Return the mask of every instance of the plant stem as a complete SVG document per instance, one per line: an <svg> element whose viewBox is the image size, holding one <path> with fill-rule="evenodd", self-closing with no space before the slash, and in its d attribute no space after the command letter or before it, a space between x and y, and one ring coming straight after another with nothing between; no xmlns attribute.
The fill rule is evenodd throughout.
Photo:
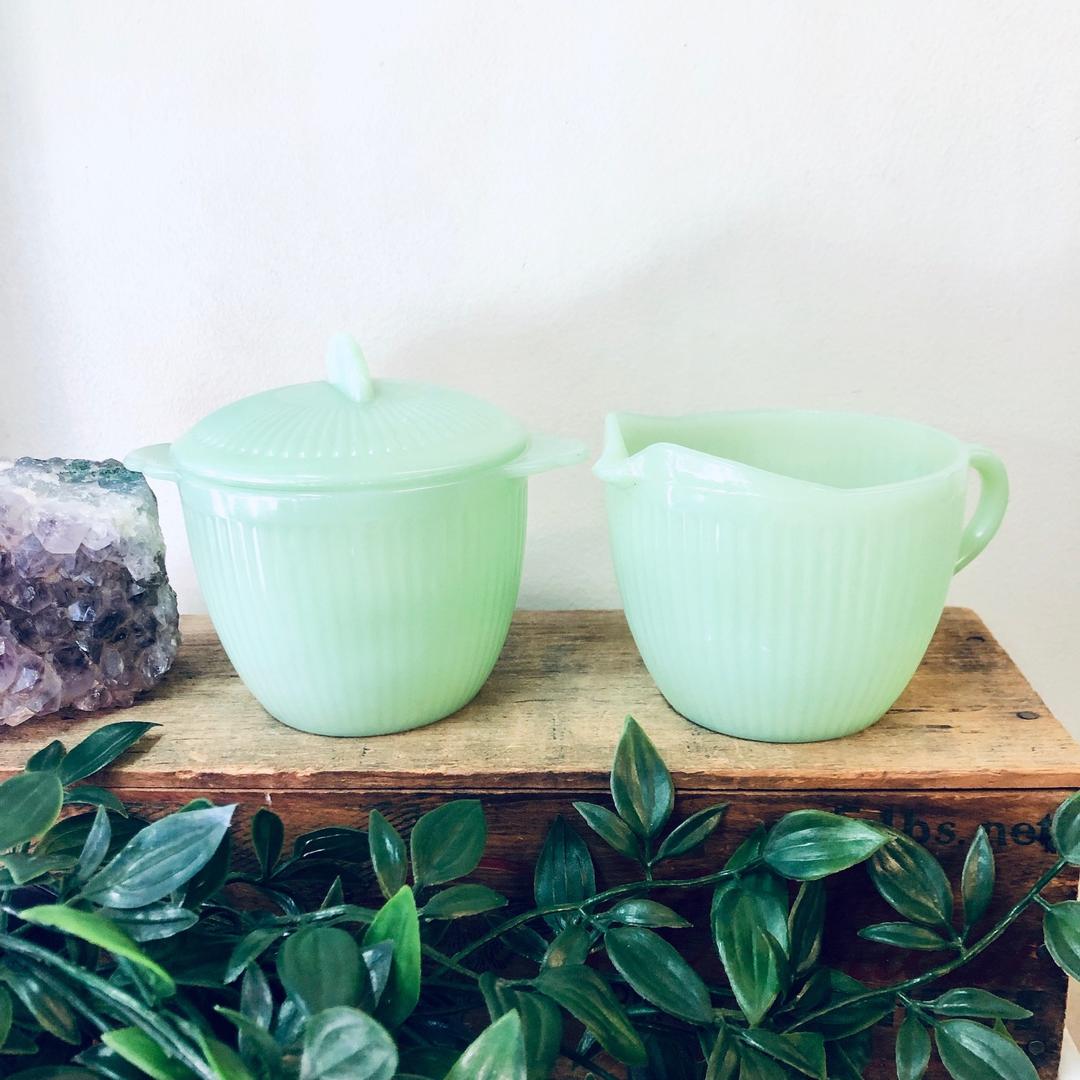
<svg viewBox="0 0 1080 1080"><path fill-rule="evenodd" d="M481 937L453 954L452 958L456 963L478 949L496 940L508 931L532 920L554 914L579 911L586 915L589 909L631 894L665 888L696 888L718 883L737 876L752 867L748 865L738 870L724 870L696 878L643 880L610 888L584 900L563 902L528 911L506 920Z"/></svg>
<svg viewBox="0 0 1080 1080"><path fill-rule="evenodd" d="M560 1056L587 1070L600 1080L619 1080L616 1076L603 1068L597 1065L589 1058L571 1051L564 1050L560 1052Z"/></svg>
<svg viewBox="0 0 1080 1080"><path fill-rule="evenodd" d="M859 994L846 997L817 1009L788 1027L786 1031L795 1031L822 1017L857 1004L887 996L896 996L934 981L945 976L973 959L1001 937L1005 932L1030 905L1040 899L1039 894L1067 864L1067 860L1059 858L1035 883L990 931L969 948L963 949L957 957L923 973L893 985L870 990Z"/></svg>
<svg viewBox="0 0 1080 1080"><path fill-rule="evenodd" d="M444 967L448 969L475 981L479 979L480 973L474 971L457 963L455 959L427 944L422 944L421 949L423 954L431 958Z"/></svg>

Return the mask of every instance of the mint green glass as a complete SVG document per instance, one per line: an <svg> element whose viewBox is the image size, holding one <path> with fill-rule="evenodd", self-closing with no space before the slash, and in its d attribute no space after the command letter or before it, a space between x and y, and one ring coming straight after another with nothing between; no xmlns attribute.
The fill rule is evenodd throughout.
<svg viewBox="0 0 1080 1080"><path fill-rule="evenodd" d="M1005 468L994 454L913 422L853 414L774 411L706 414L667 418L615 413L608 417L604 452L594 471L606 484L610 535L619 587L634 640L655 683L676 711L706 728L743 738L777 742L821 741L857 732L878 720L901 694L924 654L942 612L950 579L986 547L1002 520L1009 495ZM970 521L963 523L969 467L981 476L981 497Z"/></svg>
<svg viewBox="0 0 1080 1080"><path fill-rule="evenodd" d="M148 447L128 455L128 467L178 484L195 568L208 609L226 652L246 686L273 717L301 730L328 735L370 736L413 728L449 715L467 703L486 681L504 643L518 594L525 532L527 476L583 459L585 446L577 441L528 436L516 421L482 400L426 384L371 379L357 346L342 337L327 352L328 380L280 388L240 400L209 415L173 444Z"/></svg>

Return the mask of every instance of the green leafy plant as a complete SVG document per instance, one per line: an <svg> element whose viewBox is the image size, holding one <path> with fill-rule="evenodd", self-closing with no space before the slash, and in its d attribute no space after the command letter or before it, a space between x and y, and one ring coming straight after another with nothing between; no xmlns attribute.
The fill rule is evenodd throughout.
<svg viewBox="0 0 1080 1080"><path fill-rule="evenodd" d="M1080 902L1049 903L1041 893L1066 866L1080 864L1080 795L1062 803L1051 824L1058 857L994 925L983 925L994 893L994 854L983 829L971 845L955 892L939 862L909 836L868 821L814 810L798 810L752 832L726 862L703 876L679 876L678 859L704 849L725 818L722 804L673 823L676 787L645 731L628 718L611 773L612 805L574 803L581 822L553 821L535 866L533 907L522 911L472 876L484 855L487 822L476 800L454 800L425 813L405 838L379 811L370 812L367 831L333 825L298 836L286 852L284 823L266 808L252 816L247 841L255 859L233 858L234 808L199 799L151 823L131 815L114 794L83 782L146 734L146 723L111 723L69 750L53 741L0 787L0 1056L15 1077L207 1080L539 1080L554 1074L642 1080L761 1080L862 1078L869 1064L871 1028L899 1010L894 1054L898 1080L920 1080L935 1054L955 1080L1032 1080L1037 1072L1007 1027L1030 1012L981 988L930 989L995 943L1033 904L1043 908L1046 949L1063 970L1080 978ZM867 941L935 955L921 973L890 985L868 986L822 962L829 878L860 864L898 918L859 930ZM587 837L589 831L627 863L627 881L601 888ZM692 912L713 945L693 944Z"/></svg>

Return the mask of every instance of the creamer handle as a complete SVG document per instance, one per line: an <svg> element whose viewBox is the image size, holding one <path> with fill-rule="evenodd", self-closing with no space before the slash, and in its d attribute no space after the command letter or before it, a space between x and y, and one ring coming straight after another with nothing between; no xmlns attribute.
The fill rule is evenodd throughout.
<svg viewBox="0 0 1080 1080"><path fill-rule="evenodd" d="M964 568L985 548L997 531L1003 518L1008 501L1009 489L1007 474L1004 464L992 451L979 446L971 446L969 450L969 464L980 476L981 490L978 504L961 537L959 554L954 573Z"/></svg>

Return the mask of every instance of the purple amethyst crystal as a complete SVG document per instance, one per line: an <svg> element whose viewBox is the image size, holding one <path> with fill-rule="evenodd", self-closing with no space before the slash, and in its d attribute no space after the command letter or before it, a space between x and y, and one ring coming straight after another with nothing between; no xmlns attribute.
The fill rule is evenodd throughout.
<svg viewBox="0 0 1080 1080"><path fill-rule="evenodd" d="M176 596L167 579L155 497L140 474L127 470L117 461L19 458L15 463L0 460L0 724L16 725L34 716L69 708L91 710L132 704L137 695L156 684L172 664L179 642Z"/></svg>

